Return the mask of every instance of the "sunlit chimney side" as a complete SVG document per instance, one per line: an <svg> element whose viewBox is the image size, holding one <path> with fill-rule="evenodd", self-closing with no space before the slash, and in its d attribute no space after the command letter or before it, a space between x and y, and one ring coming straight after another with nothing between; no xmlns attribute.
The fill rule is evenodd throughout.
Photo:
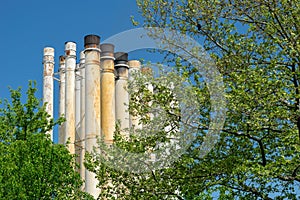
<svg viewBox="0 0 300 200"><path fill-rule="evenodd" d="M100 37L96 35L88 35L84 37L85 57L85 147L87 152L92 152L93 148L97 146L97 137L100 137L101 117L101 105L100 98L101 100L100 87ZM85 191L97 198L99 194L99 189L96 187L98 182L95 174L85 169Z"/></svg>
<svg viewBox="0 0 300 200"><path fill-rule="evenodd" d="M110 44L102 44L100 45L101 51L101 106L101 131L104 137L105 144L109 144L109 145L113 143L113 136L115 129L115 86L114 63L114 45Z"/></svg>
<svg viewBox="0 0 300 200"><path fill-rule="evenodd" d="M65 45L65 57L66 79L65 90L65 116L66 120L65 125L65 137L64 142L65 144L68 140L69 141L68 148L71 154L75 154L75 79L76 57L76 43L74 42L66 42Z"/></svg>
<svg viewBox="0 0 300 200"><path fill-rule="evenodd" d="M50 47L45 47L44 50L43 65L44 69L43 76L43 103L46 103L46 112L50 115L48 119L53 118L53 88L54 82L53 84L54 65L54 48ZM53 141L53 130L51 130L46 133L49 134L52 141Z"/></svg>

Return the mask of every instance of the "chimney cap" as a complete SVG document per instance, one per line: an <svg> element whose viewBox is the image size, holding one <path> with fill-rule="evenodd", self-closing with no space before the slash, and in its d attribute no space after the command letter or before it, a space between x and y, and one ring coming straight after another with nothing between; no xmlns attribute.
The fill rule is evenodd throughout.
<svg viewBox="0 0 300 200"><path fill-rule="evenodd" d="M141 62L138 60L132 60L128 61L129 68L134 68L138 69L141 68Z"/></svg>
<svg viewBox="0 0 300 200"><path fill-rule="evenodd" d="M67 41L66 43L65 41L65 51L71 50L76 52L76 46L77 46L76 42L71 41ZM76 56L76 53L75 54Z"/></svg>
<svg viewBox="0 0 300 200"><path fill-rule="evenodd" d="M67 41L66 40L65 45L68 43L72 43L76 44L76 42L74 41Z"/></svg>
<svg viewBox="0 0 300 200"><path fill-rule="evenodd" d="M45 47L44 50L44 56L54 56L54 48L52 47Z"/></svg>
<svg viewBox="0 0 300 200"><path fill-rule="evenodd" d="M129 62L128 61L128 53L122 52L117 52L113 55L115 56L115 60L116 62L121 61Z"/></svg>
<svg viewBox="0 0 300 200"><path fill-rule="evenodd" d="M92 35L86 35L84 38L84 46L89 45L99 45L100 43L100 36L91 34Z"/></svg>
<svg viewBox="0 0 300 200"><path fill-rule="evenodd" d="M103 43L105 44L101 44L100 47L102 53L107 53L105 52L110 53L114 53L114 45L109 43Z"/></svg>
<svg viewBox="0 0 300 200"><path fill-rule="evenodd" d="M101 55L101 59L105 58L108 59L112 59L113 61L114 57L114 45L109 43L105 43L100 45Z"/></svg>

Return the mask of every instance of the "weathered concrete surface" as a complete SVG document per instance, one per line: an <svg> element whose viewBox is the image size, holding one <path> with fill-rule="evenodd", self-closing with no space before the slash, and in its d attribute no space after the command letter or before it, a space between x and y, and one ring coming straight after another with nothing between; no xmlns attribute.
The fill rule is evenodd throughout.
<svg viewBox="0 0 300 200"><path fill-rule="evenodd" d="M43 65L44 69L43 76L43 103L47 103L46 108L46 112L51 116L48 118L53 118L53 83L54 63L54 48L50 47L46 47L45 49L44 47L44 52ZM51 130L46 133L51 135L50 136L50 137L53 142L53 131Z"/></svg>

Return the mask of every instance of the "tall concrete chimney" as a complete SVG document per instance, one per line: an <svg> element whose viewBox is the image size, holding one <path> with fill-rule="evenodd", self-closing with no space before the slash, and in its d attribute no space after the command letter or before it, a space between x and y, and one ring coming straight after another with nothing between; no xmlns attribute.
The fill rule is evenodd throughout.
<svg viewBox="0 0 300 200"><path fill-rule="evenodd" d="M128 62L129 68L129 79L130 81L134 81L134 79L133 75L139 73L140 73L141 64L140 61L136 60L131 60ZM139 123L140 119L140 117L138 116L134 116L130 115L130 127L134 127L134 129L142 129L142 124Z"/></svg>
<svg viewBox="0 0 300 200"><path fill-rule="evenodd" d="M113 136L115 129L115 88L114 65L114 45L110 44L102 44L100 45L101 51L101 71L102 69L101 76L101 131L104 138L105 143L109 145L113 143Z"/></svg>
<svg viewBox="0 0 300 200"><path fill-rule="evenodd" d="M117 73L117 78L115 90L115 97L116 115L116 119L120 121L120 128L123 134L128 136L128 132L124 132L124 128L125 129L129 128L129 114L128 109L129 99L129 95L127 90L128 78L128 68L129 70L128 61L128 54L123 52L118 52L116 53L115 54L115 66Z"/></svg>
<svg viewBox="0 0 300 200"><path fill-rule="evenodd" d="M66 42L65 45L65 51L66 59L65 57L66 73L66 89L65 94L66 92L65 105L65 116L66 120L65 125L65 129L66 137L64 142L65 142L69 139L70 144L69 144L68 148L71 154L75 154L75 79L76 57L76 43L72 42Z"/></svg>
<svg viewBox="0 0 300 200"><path fill-rule="evenodd" d="M78 64L76 65L75 74L75 115L76 133L77 137L79 137L80 132L79 127L80 129L80 115L81 117L80 110L80 104L81 104L80 100L81 78L80 68L80 64ZM78 140L79 138L76 138L76 142Z"/></svg>
<svg viewBox="0 0 300 200"><path fill-rule="evenodd" d="M84 51L81 51L80 54L80 59L79 68L81 77L80 84L80 135L79 135L81 139L78 144L81 147L79 155L78 154L79 158L80 175L83 180L85 179L85 169L84 165L85 145L85 56ZM85 184L84 182L82 188L85 189Z"/></svg>
<svg viewBox="0 0 300 200"><path fill-rule="evenodd" d="M43 103L47 103L46 107L46 111L50 116L50 118L53 118L53 83L54 63L54 48L50 47L45 47L44 49L43 68L44 66L43 79ZM46 133L51 135L50 136L50 137L53 142L53 130L51 130Z"/></svg>
<svg viewBox="0 0 300 200"><path fill-rule="evenodd" d="M79 62L76 66L75 73L75 144L74 142L75 147L76 161L80 166L81 157L80 159L80 154L82 149L81 144L81 140L84 138L81 138L81 119L80 121L81 115L80 111L81 99L81 94L80 96L81 90L81 79L80 66ZM78 171L80 174L80 167Z"/></svg>
<svg viewBox="0 0 300 200"><path fill-rule="evenodd" d="M61 56L59 57L60 61L59 66L60 64L59 73L60 80L59 83L59 115L60 117L63 116L65 117L65 80L65 57L63 56ZM59 142L60 144L64 144L65 140L65 122L59 126Z"/></svg>
<svg viewBox="0 0 300 200"><path fill-rule="evenodd" d="M100 120L101 115L100 106L101 106L100 99L101 99L100 92L100 37L96 35L88 35L84 37L85 55L85 145L86 151L90 152L94 149L92 148L97 146L97 139L100 135L101 119ZM85 174L85 191L97 198L99 194L99 191L96 186L98 182L94 174L86 169Z"/></svg>

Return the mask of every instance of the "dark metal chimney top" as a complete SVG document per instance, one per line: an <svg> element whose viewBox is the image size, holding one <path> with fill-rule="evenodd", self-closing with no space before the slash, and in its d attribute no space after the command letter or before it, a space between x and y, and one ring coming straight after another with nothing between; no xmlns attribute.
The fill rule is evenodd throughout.
<svg viewBox="0 0 300 200"><path fill-rule="evenodd" d="M100 48L100 36L96 35L86 35L84 38L84 44L85 48Z"/></svg>
<svg viewBox="0 0 300 200"><path fill-rule="evenodd" d="M100 45L101 53L101 57L104 56L109 56L114 57L114 46L113 44L105 43Z"/></svg>
<svg viewBox="0 0 300 200"><path fill-rule="evenodd" d="M122 52L117 52L114 54L115 58L115 64L123 64L127 66L128 68L128 53Z"/></svg>

